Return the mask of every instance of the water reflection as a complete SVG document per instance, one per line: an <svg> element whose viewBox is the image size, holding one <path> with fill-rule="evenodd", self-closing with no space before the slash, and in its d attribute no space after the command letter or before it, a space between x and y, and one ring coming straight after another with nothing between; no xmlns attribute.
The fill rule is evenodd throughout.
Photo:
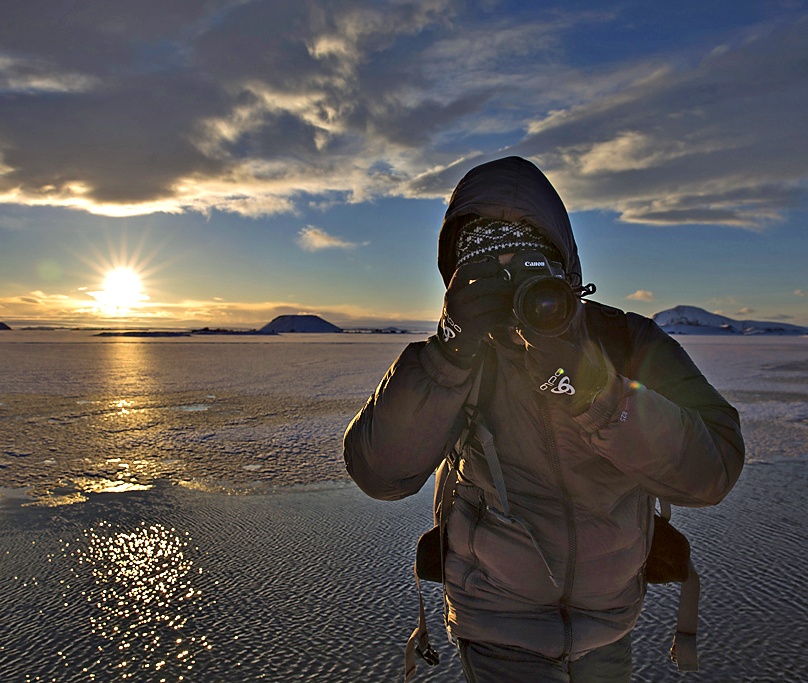
<svg viewBox="0 0 808 683"><path fill-rule="evenodd" d="M117 414L124 415L128 415L130 411L128 410L134 405L134 401L119 400L112 403L112 407L119 409L120 412Z"/></svg>
<svg viewBox="0 0 808 683"><path fill-rule="evenodd" d="M190 680L197 655L212 648L205 636L190 636L185 628L195 612L200 592L194 585L194 579L202 573L187 556L188 537L160 524L142 524L133 530L124 530L108 522L102 522L85 533L77 548L71 553L77 561L77 573L83 573L89 568L93 586L83 594L95 609L90 619L93 632L112 644L103 656L120 658L108 668L116 667L122 679L152 677L156 671L167 676L156 680ZM91 681L95 676L90 670L85 670Z"/></svg>
<svg viewBox="0 0 808 683"><path fill-rule="evenodd" d="M155 389L155 370L152 356L153 352L149 344L143 343L123 341L117 341L99 345L98 378L104 386L109 396L130 396L138 392L150 392ZM122 405L118 407L124 412L128 406Z"/></svg>

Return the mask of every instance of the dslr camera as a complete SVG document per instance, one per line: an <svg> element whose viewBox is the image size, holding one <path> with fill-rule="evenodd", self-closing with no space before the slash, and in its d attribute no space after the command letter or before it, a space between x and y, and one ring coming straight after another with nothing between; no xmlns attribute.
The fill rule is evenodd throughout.
<svg viewBox="0 0 808 683"><path fill-rule="evenodd" d="M543 253L536 251L522 251L515 254L509 262L502 266L505 276L514 285L513 312L520 324L533 333L545 336L558 336L567 330L580 305L579 299L566 279L562 264L547 259Z"/></svg>

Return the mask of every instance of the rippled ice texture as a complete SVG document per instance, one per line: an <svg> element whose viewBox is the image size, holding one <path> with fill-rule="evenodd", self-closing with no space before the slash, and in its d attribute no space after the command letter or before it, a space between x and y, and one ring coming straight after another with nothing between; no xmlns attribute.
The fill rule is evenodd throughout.
<svg viewBox="0 0 808 683"><path fill-rule="evenodd" d="M412 572L415 538L431 525L431 493L426 487L416 496L393 504L369 500L353 486L334 490L241 496L194 492L175 485L154 490L93 496L86 503L55 508L0 506L0 590L3 618L0 622L0 680L9 682L43 680L63 682L108 681L249 681L385 682L402 680L402 648L417 621L417 600ZM805 513L808 468L803 461L773 464L750 464L735 490L718 508L674 511L674 521L690 538L702 581L699 645L702 671L682 677L668 659L675 624L677 587L650 586L643 615L633 634L635 683L798 682L808 680L808 666L802 654L808 642L808 560L803 546L808 529ZM425 597L433 640L442 654L440 667L419 666L418 681L462 683L461 668L441 626L441 597L436 585L426 584Z"/></svg>
<svg viewBox="0 0 808 683"><path fill-rule="evenodd" d="M299 336L245 341L150 340L102 342L83 333L17 333L0 339L0 482L7 494L0 501L0 681L231 681L401 681L403 644L416 623L417 607L412 570L415 538L431 525L430 490L394 504L369 500L344 478L338 444L346 424L410 337ZM808 343L806 339L683 337L681 341L708 377L741 410L750 461L736 489L718 508L674 511L674 522L689 535L703 582L699 641L702 672L686 676L691 682L808 680L803 654L808 644L808 555L803 548L806 536ZM634 638L635 682L682 681L667 657L675 621L677 588L651 586ZM444 662L433 670L420 665L418 680L462 682L459 664L441 629L439 590L426 585L427 614ZM260 490L264 495L226 495Z"/></svg>

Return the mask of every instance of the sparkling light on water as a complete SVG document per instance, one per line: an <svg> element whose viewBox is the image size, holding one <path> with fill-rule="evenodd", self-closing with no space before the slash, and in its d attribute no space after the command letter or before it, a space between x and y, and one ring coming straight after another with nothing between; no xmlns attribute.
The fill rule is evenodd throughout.
<svg viewBox="0 0 808 683"><path fill-rule="evenodd" d="M95 609L91 620L93 632L110 642L113 647L105 650L107 658L112 651L120 658L116 665L122 679L137 678L139 673L169 671L171 680L187 680L193 669L196 655L212 647L205 636L191 637L183 633L201 592L194 585L194 578L202 573L187 556L188 538L160 524L142 524L133 530L123 530L110 523L102 522L85 533L78 548L69 553L76 561L75 575L85 575L88 569L92 580L92 589L82 593ZM89 671L88 678L95 677Z"/></svg>

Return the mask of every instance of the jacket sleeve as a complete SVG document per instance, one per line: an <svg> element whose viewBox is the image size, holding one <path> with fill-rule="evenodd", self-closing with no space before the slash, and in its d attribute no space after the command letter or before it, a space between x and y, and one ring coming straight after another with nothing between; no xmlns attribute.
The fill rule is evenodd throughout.
<svg viewBox="0 0 808 683"><path fill-rule="evenodd" d="M377 499L394 500L414 494L420 489L454 444L462 425L461 410L472 385L471 370L456 367L445 358L432 337L429 341L410 344L387 372L372 396L347 428L344 438L344 458L349 475L365 493Z"/></svg>
<svg viewBox="0 0 808 683"><path fill-rule="evenodd" d="M718 504L738 481L744 462L744 448L738 413L708 382L681 346L650 320L634 314L627 314L631 340L630 378L616 375L613 382L596 398L589 410L576 418L595 452L632 477L648 492L675 505L696 507Z"/></svg>

